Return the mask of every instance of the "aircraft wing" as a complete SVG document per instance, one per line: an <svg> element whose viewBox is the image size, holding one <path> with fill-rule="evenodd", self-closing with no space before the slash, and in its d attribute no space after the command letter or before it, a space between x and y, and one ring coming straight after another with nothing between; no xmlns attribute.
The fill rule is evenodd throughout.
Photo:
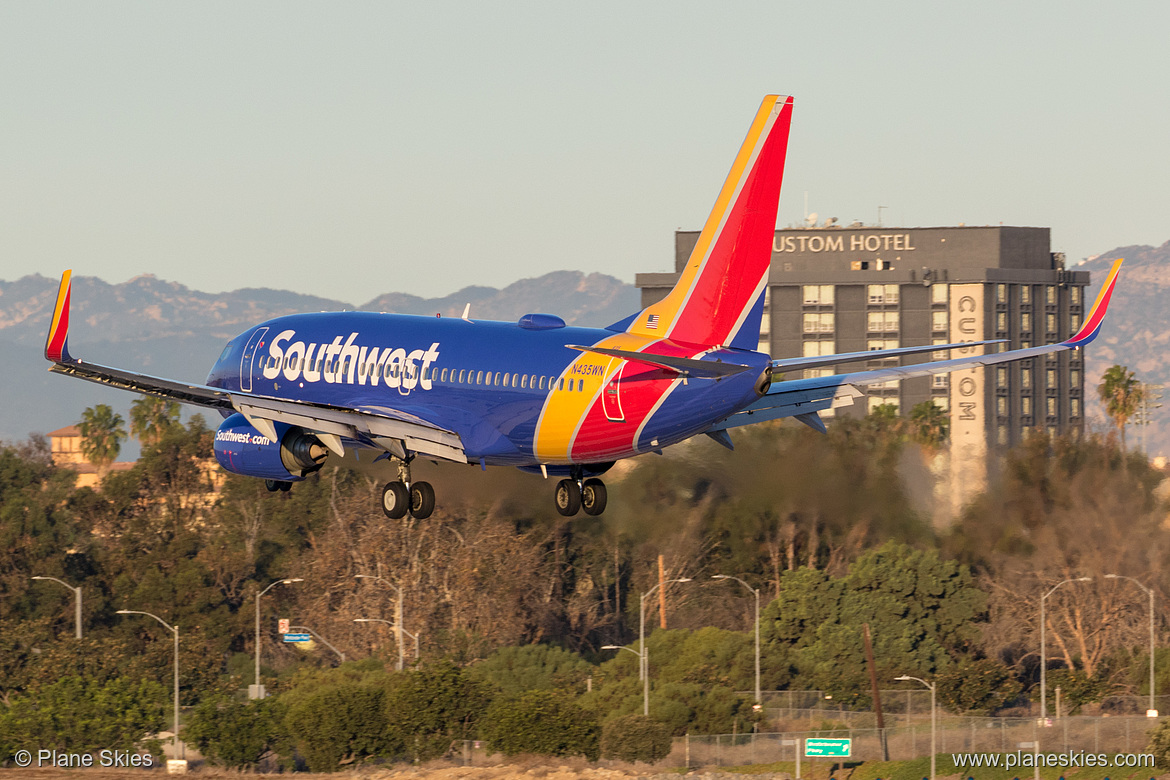
<svg viewBox="0 0 1170 780"><path fill-rule="evenodd" d="M201 384L187 383L85 362L70 355L67 347L71 270L63 274L45 351L46 359L53 363L49 370L100 384L207 408L240 412L262 433L277 440L272 422L282 422L315 432L332 451L342 454L340 437L365 440L400 457L409 451L441 459L465 463L466 459L459 435L416 416L387 406L368 406L353 408L230 391Z"/></svg>
<svg viewBox="0 0 1170 780"><path fill-rule="evenodd" d="M712 426L707 432L722 443L726 435L721 432L734 427L791 416L812 427L823 432L826 428L816 413L830 408L852 404L854 399L865 394L859 388L880 383L1014 361L1082 347L1094 340L1099 332L1123 261L1119 259L1115 263L1083 325L1077 333L1064 342L1027 348L904 366L898 366L773 383L768 392L755 402ZM832 364L837 356L825 356L825 363ZM912 348L925 352L941 347ZM872 357L886 357L880 352L871 352ZM989 342L974 342L963 346L972 346Z"/></svg>

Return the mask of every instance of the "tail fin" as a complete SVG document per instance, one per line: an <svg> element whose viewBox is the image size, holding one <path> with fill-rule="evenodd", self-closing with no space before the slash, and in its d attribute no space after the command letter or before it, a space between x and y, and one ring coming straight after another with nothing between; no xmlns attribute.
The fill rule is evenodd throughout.
<svg viewBox="0 0 1170 780"><path fill-rule="evenodd" d="M758 341L764 291L770 264L792 112L792 98L772 95L765 97L680 278L667 297L638 313L628 327L628 332L703 345L749 344L753 349Z"/></svg>
<svg viewBox="0 0 1170 780"><path fill-rule="evenodd" d="M71 280L71 270L66 270L62 276L46 343L45 356L47 360L58 363L72 361L67 346L69 323Z"/></svg>

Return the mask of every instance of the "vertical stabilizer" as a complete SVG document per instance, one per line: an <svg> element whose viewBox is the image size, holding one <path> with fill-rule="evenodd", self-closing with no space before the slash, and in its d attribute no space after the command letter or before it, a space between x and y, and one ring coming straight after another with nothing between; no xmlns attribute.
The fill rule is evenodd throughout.
<svg viewBox="0 0 1170 780"><path fill-rule="evenodd" d="M764 99L721 191L677 284L665 298L637 314L627 329L630 333L704 345L739 345L758 342L763 295L770 263L791 118L792 98L772 95Z"/></svg>

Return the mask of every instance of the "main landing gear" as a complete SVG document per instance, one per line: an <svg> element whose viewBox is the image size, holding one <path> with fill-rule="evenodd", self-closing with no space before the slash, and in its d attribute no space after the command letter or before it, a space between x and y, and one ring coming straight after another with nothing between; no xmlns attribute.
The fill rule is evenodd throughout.
<svg viewBox="0 0 1170 780"><path fill-rule="evenodd" d="M607 502L607 492L604 484L600 479L594 478L583 479L579 473L572 478L563 479L558 482L554 495L556 508L559 514L566 517L573 517L583 508L587 515L598 516L604 512Z"/></svg>
<svg viewBox="0 0 1170 780"><path fill-rule="evenodd" d="M398 460L399 481L389 482L382 489L382 510L389 519L401 519L408 513L416 519L425 519L431 516L435 507L435 492L430 483L423 481L411 482L409 460Z"/></svg>

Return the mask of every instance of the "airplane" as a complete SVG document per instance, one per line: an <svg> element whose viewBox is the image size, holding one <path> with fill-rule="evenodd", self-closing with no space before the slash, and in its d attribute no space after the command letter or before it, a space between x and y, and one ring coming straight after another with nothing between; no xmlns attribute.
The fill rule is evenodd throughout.
<svg viewBox="0 0 1170 780"><path fill-rule="evenodd" d="M1115 263L1082 327L1066 342L916 364L799 378L805 369L959 349L975 353L1000 342L976 341L775 360L757 349L793 106L792 98L770 94L763 100L677 284L665 298L604 329L570 327L556 315L533 313L512 322L478 321L469 317L434 317L365 312L309 313L278 317L255 325L229 341L203 384L190 384L74 359L68 349L71 271L63 273L45 348L52 372L219 411L225 418L214 436L214 455L225 470L265 480L269 491L287 490L330 462L392 475L382 488L381 509L388 518L428 518L436 507L433 486L410 478L415 458L480 466L510 466L556 478L555 507L562 516L601 515L608 502L602 475L618 460L657 451L703 433L730 449L729 429L788 416L825 433L821 411L851 404L867 385L1024 359L1085 346L1098 335L1122 262Z"/></svg>

